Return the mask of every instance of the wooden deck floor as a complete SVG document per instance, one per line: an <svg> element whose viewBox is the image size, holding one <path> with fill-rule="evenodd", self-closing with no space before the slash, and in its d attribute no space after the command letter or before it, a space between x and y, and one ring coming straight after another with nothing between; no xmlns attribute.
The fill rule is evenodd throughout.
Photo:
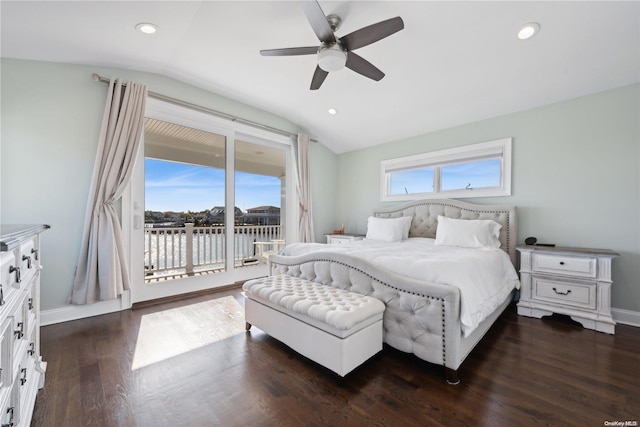
<svg viewBox="0 0 640 427"><path fill-rule="evenodd" d="M615 336L584 329L564 318L534 319L517 316L510 307L460 368L461 384L454 386L444 383L441 366L433 366L389 347L338 383L336 375L300 356L254 327L248 335L244 330L243 294L237 289L42 328L42 356L48 363L45 387L38 393L32 426L132 427L185 426L604 426L606 421L640 421L640 328L618 325Z"/></svg>

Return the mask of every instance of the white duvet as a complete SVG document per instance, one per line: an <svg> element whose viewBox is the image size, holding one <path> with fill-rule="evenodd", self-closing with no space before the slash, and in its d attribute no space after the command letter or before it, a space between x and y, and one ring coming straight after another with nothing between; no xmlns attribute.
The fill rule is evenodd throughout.
<svg viewBox="0 0 640 427"><path fill-rule="evenodd" d="M489 315L501 304L512 290L519 288L518 276L507 254L502 249L472 249L439 245L434 245L434 239L422 238L411 238L398 242L385 242L369 240L356 241L337 245L313 244L292 244L283 249L282 255L294 256L317 251L329 251L339 253L346 253L366 260L401 275L434 283L454 286L460 289L461 297L461 321L463 334L467 336Z"/></svg>

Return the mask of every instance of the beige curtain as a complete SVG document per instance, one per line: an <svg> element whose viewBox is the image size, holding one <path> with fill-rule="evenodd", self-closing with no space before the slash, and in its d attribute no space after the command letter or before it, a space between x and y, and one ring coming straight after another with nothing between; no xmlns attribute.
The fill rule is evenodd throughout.
<svg viewBox="0 0 640 427"><path fill-rule="evenodd" d="M87 304L116 298L129 288L129 276L121 234L121 227L114 204L121 196L130 178L141 139L147 92L146 86L132 83L122 84L120 80L111 79L109 87L87 207L82 245L75 276L71 298L72 304Z"/></svg>
<svg viewBox="0 0 640 427"><path fill-rule="evenodd" d="M298 154L297 158L298 172L298 195L300 206L299 237L301 242L315 242L315 237L312 216L312 208L310 178L310 139L308 135L302 134L298 134Z"/></svg>

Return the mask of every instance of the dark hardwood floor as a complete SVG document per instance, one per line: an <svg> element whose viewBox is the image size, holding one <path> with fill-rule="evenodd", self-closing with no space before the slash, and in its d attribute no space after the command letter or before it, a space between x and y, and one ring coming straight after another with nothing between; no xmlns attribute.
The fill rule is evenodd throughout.
<svg viewBox="0 0 640 427"><path fill-rule="evenodd" d="M341 381L329 371L300 356L256 328L245 334L242 292L238 289L41 328L42 356L48 363L45 386L38 394L32 426L132 427L181 426L604 426L606 421L640 421L640 328L618 325L614 336L584 329L567 319L556 317L541 320L517 316L510 307L460 368L461 385L446 385L441 367L428 364L412 356L387 348Z"/></svg>

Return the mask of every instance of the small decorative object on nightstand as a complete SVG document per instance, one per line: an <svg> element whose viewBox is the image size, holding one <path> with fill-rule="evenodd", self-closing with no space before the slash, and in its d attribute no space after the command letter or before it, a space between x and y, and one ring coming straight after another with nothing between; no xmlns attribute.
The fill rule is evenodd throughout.
<svg viewBox="0 0 640 427"><path fill-rule="evenodd" d="M609 250L561 247L541 247L528 245L516 247L520 254L521 292L518 304L518 314L538 318L555 313L567 315L587 328L611 334L615 334L615 323L611 315L611 262L619 254Z"/></svg>
<svg viewBox="0 0 640 427"><path fill-rule="evenodd" d="M326 234L327 244L340 244L354 241L359 240L363 240L364 235L343 234Z"/></svg>

